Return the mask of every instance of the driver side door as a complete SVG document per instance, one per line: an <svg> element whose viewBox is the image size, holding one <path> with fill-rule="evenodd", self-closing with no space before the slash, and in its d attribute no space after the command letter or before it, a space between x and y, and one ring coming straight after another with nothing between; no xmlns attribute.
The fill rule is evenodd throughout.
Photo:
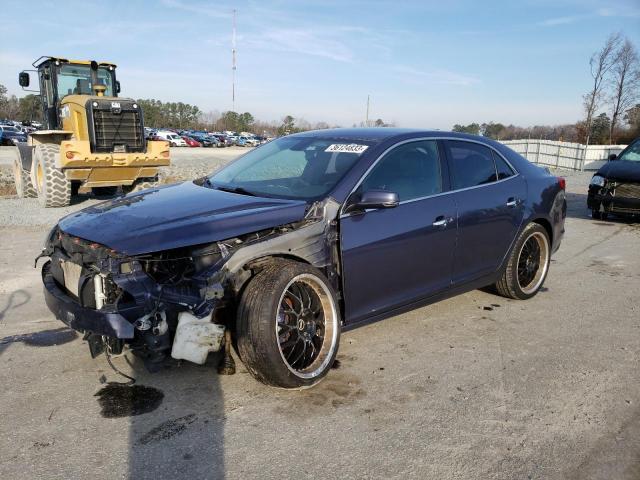
<svg viewBox="0 0 640 480"><path fill-rule="evenodd" d="M450 287L452 277L453 257L456 240L456 207L452 196L445 193L449 188L444 157L436 140L420 140L401 144L384 155L364 177L346 203L357 202L362 193L369 190L385 190L399 194L399 204L395 207L349 213L340 217L341 246L346 316L346 323L355 323L442 291Z"/></svg>

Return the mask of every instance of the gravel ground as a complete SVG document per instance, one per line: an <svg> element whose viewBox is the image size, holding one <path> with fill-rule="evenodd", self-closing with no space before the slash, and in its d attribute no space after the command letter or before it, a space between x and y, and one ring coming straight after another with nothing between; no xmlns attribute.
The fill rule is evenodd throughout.
<svg viewBox="0 0 640 480"><path fill-rule="evenodd" d="M249 479L502 479L639 480L640 474L640 313L637 298L640 287L640 227L624 221L591 221L584 203L589 174L567 174L569 211L564 242L553 259L543 292L527 302L510 301L483 291L475 291L346 333L340 342L339 366L316 388L303 391L283 391L260 385L239 364L236 376L218 377L215 357L204 366L186 364L151 375L129 356L114 359L118 368L135 377L144 394L136 412L113 410L127 399L105 393L103 381L119 381L102 356L92 361L85 343L51 316L42 299L40 274L31 263L41 247L44 227L0 227L0 405L2 432L0 436L0 479L168 478ZM0 199L0 209L16 204Z"/></svg>
<svg viewBox="0 0 640 480"><path fill-rule="evenodd" d="M70 207L51 209L44 209L38 203L37 199L19 199L15 194L13 175L11 167L13 160L14 150L10 147L0 147L0 226L49 226L55 224L58 219L75 211L89 206L104 200L104 197L97 198L89 195L80 195L73 199L73 203ZM162 169L161 176L165 184L198 178L217 170L224 165L251 149L240 147L230 147L225 149L211 148L199 148L195 149L175 148L171 150L172 166Z"/></svg>

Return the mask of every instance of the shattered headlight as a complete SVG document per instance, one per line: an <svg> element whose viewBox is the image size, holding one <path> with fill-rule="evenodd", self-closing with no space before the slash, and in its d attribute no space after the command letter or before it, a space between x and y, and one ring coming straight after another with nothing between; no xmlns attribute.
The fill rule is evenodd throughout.
<svg viewBox="0 0 640 480"><path fill-rule="evenodd" d="M607 180L603 177L599 175L594 175L591 180L589 185L593 185L602 187L605 185L606 181Z"/></svg>

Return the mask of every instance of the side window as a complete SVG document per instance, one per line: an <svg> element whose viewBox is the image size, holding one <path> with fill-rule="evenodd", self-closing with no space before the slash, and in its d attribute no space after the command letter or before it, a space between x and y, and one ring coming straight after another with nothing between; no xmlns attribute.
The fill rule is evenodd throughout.
<svg viewBox="0 0 640 480"><path fill-rule="evenodd" d="M513 170L506 162L502 157L495 152L492 152L496 167L497 175L498 180L506 179L514 175L515 173Z"/></svg>
<svg viewBox="0 0 640 480"><path fill-rule="evenodd" d="M359 194L369 190L385 190L397 193L400 201L404 201L427 196L439 193L443 191L440 160L438 154L438 149L436 140L420 141L404 144L394 149L381 159L367 176L358 189Z"/></svg>
<svg viewBox="0 0 640 480"><path fill-rule="evenodd" d="M491 151L489 148L476 143L461 141L448 141L449 150L451 155L451 164L453 189L459 189L472 187L496 181L496 171Z"/></svg>

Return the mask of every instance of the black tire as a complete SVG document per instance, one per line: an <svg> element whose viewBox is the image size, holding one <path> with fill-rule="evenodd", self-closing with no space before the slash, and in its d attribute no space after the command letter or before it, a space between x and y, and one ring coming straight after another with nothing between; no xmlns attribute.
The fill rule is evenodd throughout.
<svg viewBox="0 0 640 480"><path fill-rule="evenodd" d="M550 261L551 247L547 230L537 223L530 223L524 229L518 238L510 254L507 265L500 279L495 285L499 294L508 298L523 300L531 298L537 294L545 281ZM537 261L536 259L535 248L539 249ZM534 275L529 282L529 276ZM531 241L535 243L527 243Z"/></svg>
<svg viewBox="0 0 640 480"><path fill-rule="evenodd" d="M54 144L41 144L34 147L33 159L31 173L31 179L37 193L40 204L45 207L61 207L68 206L71 201L71 183L62 171L56 167L57 160L59 156L60 149L58 145Z"/></svg>
<svg viewBox="0 0 640 480"><path fill-rule="evenodd" d="M33 198L37 197L37 192L33 185L31 178L30 171L25 169L22 160L20 150L16 147L16 154L14 158L13 166L14 180L18 198Z"/></svg>
<svg viewBox="0 0 640 480"><path fill-rule="evenodd" d="M141 191L147 189L156 187L159 183L158 177L146 177L137 179L131 186L122 187L125 193L132 193Z"/></svg>
<svg viewBox="0 0 640 480"><path fill-rule="evenodd" d="M307 264L286 260L277 260L259 273L249 282L242 295L237 315L236 341L240 357L251 374L258 380L268 385L284 388L300 388L313 386L323 379L331 368L338 350L341 325L340 314L335 292L324 275L315 268ZM307 298L303 297L302 305L295 303L288 298L293 288L309 288ZM307 312L300 316L282 312L285 306L290 313L296 310ZM301 355L302 363L293 357ZM308 298L308 308L303 307ZM311 350L307 350L308 345L313 345ZM289 343L288 351L284 348Z"/></svg>

